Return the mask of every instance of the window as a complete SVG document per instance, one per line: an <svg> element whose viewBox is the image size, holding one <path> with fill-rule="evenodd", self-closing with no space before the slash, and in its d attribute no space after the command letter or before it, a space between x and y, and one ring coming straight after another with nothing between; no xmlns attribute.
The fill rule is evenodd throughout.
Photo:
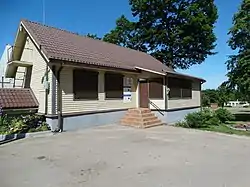
<svg viewBox="0 0 250 187"><path fill-rule="evenodd" d="M85 99L94 100L98 99L98 72L93 71L89 71L80 69L77 69L73 71L73 86L74 98L77 99Z"/></svg>
<svg viewBox="0 0 250 187"><path fill-rule="evenodd" d="M123 75L119 74L111 73L105 73L105 90L106 98L109 99L122 99L123 97Z"/></svg>
<svg viewBox="0 0 250 187"><path fill-rule="evenodd" d="M182 89L182 98L192 98L192 89Z"/></svg>
<svg viewBox="0 0 250 187"><path fill-rule="evenodd" d="M169 97L170 98L181 98L181 89L179 88L170 88Z"/></svg>
<svg viewBox="0 0 250 187"><path fill-rule="evenodd" d="M163 99L163 79L161 78L157 78L159 79L153 79L149 81L149 98L154 99Z"/></svg>
<svg viewBox="0 0 250 187"><path fill-rule="evenodd" d="M168 77L168 87L170 88L169 97L171 99L187 99L192 98L192 82L188 80L175 78L170 77L169 79Z"/></svg>

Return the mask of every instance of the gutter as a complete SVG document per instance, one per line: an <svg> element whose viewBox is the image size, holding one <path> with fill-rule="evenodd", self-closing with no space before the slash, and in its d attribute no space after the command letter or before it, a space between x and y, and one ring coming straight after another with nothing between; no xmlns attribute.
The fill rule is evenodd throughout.
<svg viewBox="0 0 250 187"><path fill-rule="evenodd" d="M16 112L25 112L29 113L36 112L38 109L38 107L33 107L35 108L10 108L2 109L3 111L3 113Z"/></svg>
<svg viewBox="0 0 250 187"><path fill-rule="evenodd" d="M135 68L140 70L152 73L164 76L166 76L166 73L162 73L155 71L147 69L140 67L136 66Z"/></svg>

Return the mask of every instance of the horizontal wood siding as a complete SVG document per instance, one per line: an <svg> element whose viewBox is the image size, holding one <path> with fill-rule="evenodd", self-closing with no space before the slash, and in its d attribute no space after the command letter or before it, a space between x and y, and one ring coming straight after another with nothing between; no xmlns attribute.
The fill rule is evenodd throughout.
<svg viewBox="0 0 250 187"><path fill-rule="evenodd" d="M200 95L201 94L200 87L200 82L197 81L192 83L192 99L169 99L168 102L168 109L172 109L186 107L193 107L200 106L201 102L200 104L200 98L201 100Z"/></svg>
<svg viewBox="0 0 250 187"><path fill-rule="evenodd" d="M49 67L48 79L49 85L48 100L48 114L52 114L52 93L53 95L52 88L52 74L53 74L51 69Z"/></svg>
<svg viewBox="0 0 250 187"><path fill-rule="evenodd" d="M43 85L41 81L46 69L46 63L45 61L35 46L35 45L29 37L27 37L27 40L26 40L24 49L29 49L27 50L23 50L21 61L26 61L31 62L33 63L30 86L34 93L39 103L39 108L38 112L40 113L44 113L45 111L45 90ZM51 106L51 99L48 99L49 102L48 105ZM49 97L50 98L51 96L51 91ZM52 79L48 80L51 81L51 80Z"/></svg>
<svg viewBox="0 0 250 187"><path fill-rule="evenodd" d="M164 99L158 100L154 100L150 99L151 102L155 104L158 108L155 107L154 105L150 104L150 109L156 109L160 108L158 109L165 110L165 100Z"/></svg>
<svg viewBox="0 0 250 187"><path fill-rule="evenodd" d="M65 67L64 67L61 73L61 77L62 97L62 112L65 113L79 112L92 111L110 110L115 109L124 109L129 108L136 107L136 88L137 82L135 78L134 78L132 90L132 101L128 103L124 103L122 99L117 99L105 100L105 93L103 92L99 92L98 95L99 99L97 100L74 100L73 87L73 68ZM101 72L99 76L99 89L103 90L104 78L104 74Z"/></svg>
<svg viewBox="0 0 250 187"><path fill-rule="evenodd" d="M24 87L24 83L25 75L26 68L24 67L18 67L17 70L15 78L16 78L15 81L15 87L20 88Z"/></svg>

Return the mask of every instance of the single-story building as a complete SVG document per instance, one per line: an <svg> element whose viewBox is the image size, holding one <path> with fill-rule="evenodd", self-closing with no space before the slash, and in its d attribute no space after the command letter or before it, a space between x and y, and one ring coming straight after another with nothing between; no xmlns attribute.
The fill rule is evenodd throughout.
<svg viewBox="0 0 250 187"><path fill-rule="evenodd" d="M13 46L12 53L5 72L6 77L12 78L16 76L19 68L25 68L24 87L31 88L39 103L38 113L45 115L49 124L54 128L59 123L66 130L80 128L93 125L98 125L118 122L128 109L141 107L144 108L150 108L164 123L172 123L182 119L187 113L199 110L201 103L201 85L204 81L203 79L179 73L166 66L159 61L148 54L90 38L81 36L67 31L25 20L22 20L19 25L17 35Z"/></svg>

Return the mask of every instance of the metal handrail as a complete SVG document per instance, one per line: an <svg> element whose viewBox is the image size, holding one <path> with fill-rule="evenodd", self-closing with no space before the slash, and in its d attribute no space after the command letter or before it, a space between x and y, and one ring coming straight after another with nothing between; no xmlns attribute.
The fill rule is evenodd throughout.
<svg viewBox="0 0 250 187"><path fill-rule="evenodd" d="M160 114L164 116L164 114L161 110L159 106L158 106L149 99L149 102Z"/></svg>

